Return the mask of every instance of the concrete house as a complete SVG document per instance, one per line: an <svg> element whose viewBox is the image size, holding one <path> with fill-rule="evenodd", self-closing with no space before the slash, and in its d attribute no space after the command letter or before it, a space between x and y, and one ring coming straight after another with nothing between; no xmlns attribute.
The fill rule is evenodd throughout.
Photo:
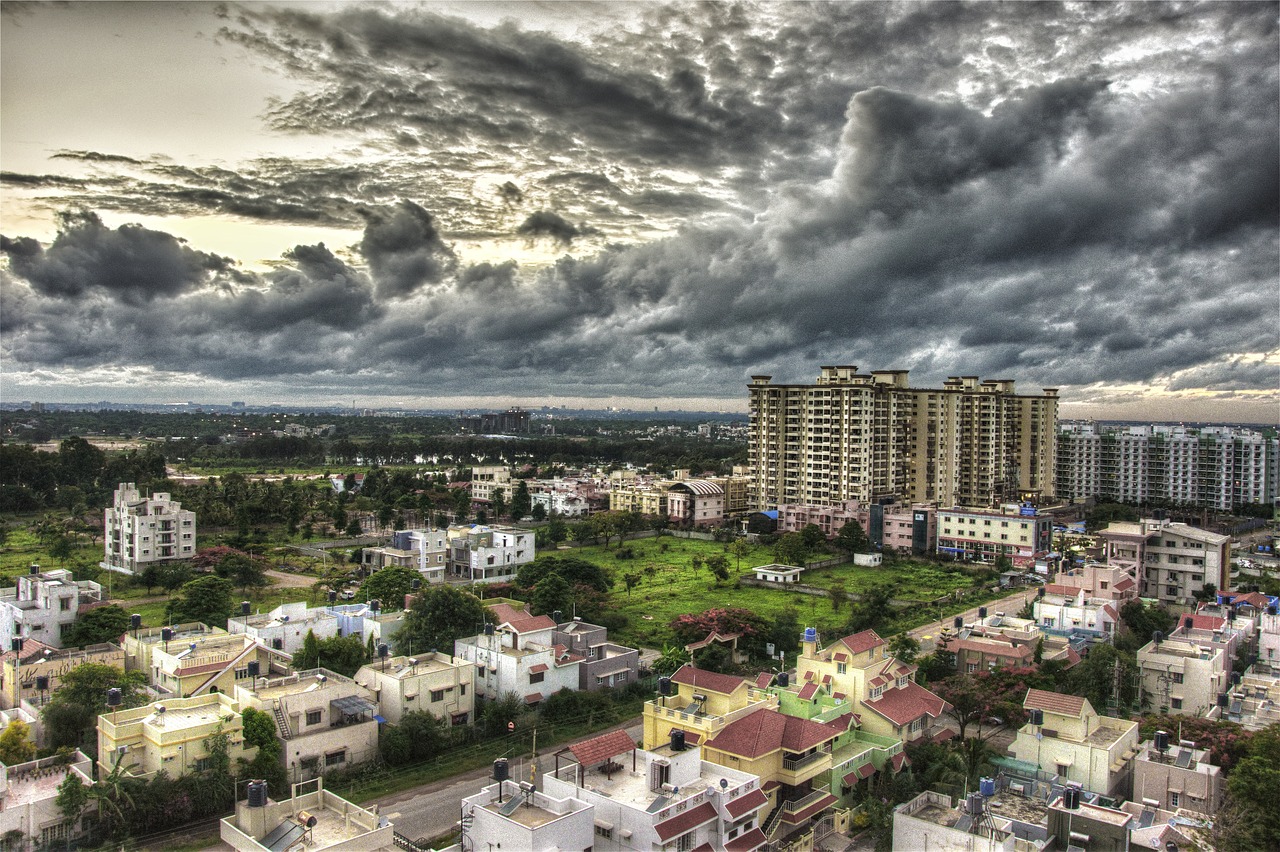
<svg viewBox="0 0 1280 852"><path fill-rule="evenodd" d="M1108 796L1127 797L1132 783L1134 757L1138 751L1138 722L1098 715L1086 698L1030 688L1022 706L1030 712L1031 720L1019 729L1010 750L1015 758L1057 774L1062 781L1076 782L1086 790Z"/></svg>
<svg viewBox="0 0 1280 852"><path fill-rule="evenodd" d="M11 649L13 639L17 637L37 639L47 646L60 649L63 645L63 635L74 623L80 611L105 602L102 586L94 581L76 581L71 571L64 569L42 571L38 565L32 564L27 573L17 576L15 587L0 589L0 648Z"/></svg>
<svg viewBox="0 0 1280 852"><path fill-rule="evenodd" d="M1141 674L1144 704L1161 713L1203 715L1216 705L1218 693L1226 691L1231 664L1224 648L1201 642L1173 638L1149 642L1138 651L1137 661Z"/></svg>
<svg viewBox="0 0 1280 852"><path fill-rule="evenodd" d="M1162 738L1142 743L1135 762L1133 800L1147 806L1175 812L1182 810L1201 818L1212 818L1221 806L1226 792L1226 781L1220 767L1210 763L1208 750L1195 748L1195 743L1186 741L1170 743L1168 733Z"/></svg>
<svg viewBox="0 0 1280 852"><path fill-rule="evenodd" d="M340 635L338 619L325 609L309 607L302 601L282 604L266 613L246 614L242 611L240 615L228 619L228 632L233 635L242 634L265 646L290 655L297 653L302 647L308 632L313 632L319 641Z"/></svg>
<svg viewBox="0 0 1280 852"><path fill-rule="evenodd" d="M136 777L149 777L162 769L173 776L204 770L209 755L203 741L218 730L229 735L229 755L233 765L241 756L250 761L256 753L256 747L247 747L243 741L242 704L230 695L221 692L188 698L171 698L141 707L100 714L97 724L99 759L115 762L115 754L127 772Z"/></svg>
<svg viewBox="0 0 1280 852"><path fill-rule="evenodd" d="M486 699L495 700L511 692L520 696L532 706L562 689L577 690L581 679L580 666L586 658L554 640L556 622L548 616L534 616L508 603L491 603L488 607L497 624L486 624L483 633L455 642L454 655L475 665L475 689Z"/></svg>
<svg viewBox="0 0 1280 852"><path fill-rule="evenodd" d="M133 483L120 483L114 494L113 504L104 511L104 553L103 568L126 574L135 574L146 564L160 561L188 559L196 554L196 520L194 512L182 509L181 504L171 500L168 493L157 493L144 498Z"/></svg>
<svg viewBox="0 0 1280 852"><path fill-rule="evenodd" d="M598 625L588 624L576 618L556 626L552 634L553 644L563 646L573 655L581 656L583 660L579 667L579 690L590 691L636 682L639 670L639 650L609 642L607 638L607 629Z"/></svg>
<svg viewBox="0 0 1280 852"><path fill-rule="evenodd" d="M75 776L87 787L94 784L90 759L78 749L66 756L53 756L10 766L0 763L0 838L15 832L30 840L31 845L8 846L9 849L54 849L76 839L83 833L88 822L96 818L97 806L92 802L75 822L68 821L57 806L58 788L68 776Z"/></svg>
<svg viewBox="0 0 1280 852"><path fill-rule="evenodd" d="M449 565L451 574L474 582L493 582L511 580L521 566L534 560L536 551L533 532L529 530L473 524L450 527L448 531L449 545Z"/></svg>
<svg viewBox="0 0 1280 852"><path fill-rule="evenodd" d="M414 657L396 656L365 665L355 674L355 681L369 691L377 702L380 716L397 725L406 713L417 711L428 712L454 726L464 725L474 720L476 690L474 685L475 667L469 660L439 652L428 652Z"/></svg>

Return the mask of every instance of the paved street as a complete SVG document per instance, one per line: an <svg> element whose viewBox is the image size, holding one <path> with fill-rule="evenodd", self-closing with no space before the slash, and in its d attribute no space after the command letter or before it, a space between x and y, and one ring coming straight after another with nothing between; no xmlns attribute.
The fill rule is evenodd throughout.
<svg viewBox="0 0 1280 852"><path fill-rule="evenodd" d="M981 605L987 608L989 615L998 611L1012 616L1020 612L1027 602L1036 596L1039 586L1029 586L1004 598ZM937 638L942 628L952 628L955 615L950 615L941 620L936 620L910 631L910 635L921 643L921 655L934 651ZM961 614L966 622L977 620L979 608L975 606Z"/></svg>

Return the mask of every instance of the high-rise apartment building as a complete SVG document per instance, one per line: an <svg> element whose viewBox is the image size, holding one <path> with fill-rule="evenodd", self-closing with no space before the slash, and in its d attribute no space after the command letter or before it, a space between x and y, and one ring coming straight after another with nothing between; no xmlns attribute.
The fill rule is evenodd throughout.
<svg viewBox="0 0 1280 852"><path fill-rule="evenodd" d="M1280 493L1280 439L1251 430L1231 427L1194 428L1153 424L1107 428L1091 423L1062 423L1057 440L1057 496L1077 500L1093 497L1127 503L1144 503L1156 500L1228 512L1243 504L1274 504Z"/></svg>
<svg viewBox="0 0 1280 852"><path fill-rule="evenodd" d="M749 458L755 507L768 510L783 504L837 505L849 500L871 502L893 497L903 502L935 502L941 505L987 506L1028 496L1053 494L1058 390L1048 387L1039 395L1017 394L1012 380L980 380L977 376L949 377L940 388L910 388L906 369L859 374L855 366L823 367L814 385L774 385L766 374L751 377Z"/></svg>

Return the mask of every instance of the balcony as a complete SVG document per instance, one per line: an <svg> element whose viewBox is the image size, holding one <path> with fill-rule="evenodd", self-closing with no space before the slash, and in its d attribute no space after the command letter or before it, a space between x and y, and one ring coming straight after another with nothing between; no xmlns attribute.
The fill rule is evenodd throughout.
<svg viewBox="0 0 1280 852"><path fill-rule="evenodd" d="M795 772L800 770L830 756L829 752L818 751L813 753L799 757L784 757L783 762L783 769L790 771Z"/></svg>

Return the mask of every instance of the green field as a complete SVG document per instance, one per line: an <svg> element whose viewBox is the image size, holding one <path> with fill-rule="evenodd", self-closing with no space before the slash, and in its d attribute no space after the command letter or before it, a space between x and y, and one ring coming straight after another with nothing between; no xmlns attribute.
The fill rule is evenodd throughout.
<svg viewBox="0 0 1280 852"><path fill-rule="evenodd" d="M665 536L626 542L625 546L634 552L634 558L618 559L618 545L575 548L563 555L575 555L609 568L616 577L610 600L630 623L610 638L626 645L660 648L674 639L667 625L678 616L720 607L740 607L772 620L789 607L795 609L801 622L825 633L839 630L849 617L848 604L836 612L829 597L803 594L783 587L766 588L737 584L738 577L751 577L753 567L773 562L771 548L757 546L742 560L740 571L735 557L720 543ZM842 582L847 592L855 594L875 584L892 584L896 597L911 600L930 601L957 590L971 588L973 579L959 571L948 571L929 563L903 560L877 568L855 566L851 563L805 572L802 582L825 589ZM721 553L729 556L731 579L718 585L708 568L695 572L690 562L695 555L708 556ZM639 572L641 581L628 593L622 579L624 573ZM937 617L937 611L920 608L921 622Z"/></svg>

